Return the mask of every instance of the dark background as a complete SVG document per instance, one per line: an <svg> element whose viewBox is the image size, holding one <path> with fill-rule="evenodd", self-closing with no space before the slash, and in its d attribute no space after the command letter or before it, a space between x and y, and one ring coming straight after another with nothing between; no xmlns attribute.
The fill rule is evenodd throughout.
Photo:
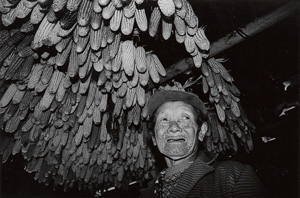
<svg viewBox="0 0 300 198"><path fill-rule="evenodd" d="M243 42L216 56L218 58L223 57L229 59L224 65L233 77L235 85L241 90L241 102L249 119L256 127L256 132L253 136L254 148L253 152L247 153L242 149L232 158L252 165L272 197L299 197L299 93L299 29L299 11L268 29L252 37L246 38ZM284 1L238 1L232 1L225 3L220 1L202 2L191 1L195 12L199 18L200 23L207 26L206 34L211 42L215 41L230 32L239 28L282 5ZM0 197L78 197L93 196L93 192L87 190L79 191L75 188L64 192L60 189L53 191L51 186L46 186L34 180L34 175L24 171L25 163L22 156L18 155L10 157L6 163L1 165ZM162 44L157 40L148 44L158 55L166 67L186 56L183 46L175 43L171 40ZM106 196L124 197L137 196L138 186L134 185L127 191L112 191ZM283 116L279 117L283 108L292 106L296 107L289 111ZM289 79L292 83L286 92L282 83ZM276 139L267 143L262 142L264 136ZM181 80L187 77L182 75L176 78Z"/></svg>

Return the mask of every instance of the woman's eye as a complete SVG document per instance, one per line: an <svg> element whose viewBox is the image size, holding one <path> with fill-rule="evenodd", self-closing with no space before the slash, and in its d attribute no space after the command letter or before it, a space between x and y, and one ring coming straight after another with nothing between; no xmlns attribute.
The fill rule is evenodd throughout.
<svg viewBox="0 0 300 198"><path fill-rule="evenodd" d="M161 120L165 122L169 120L167 118L163 118L163 119Z"/></svg>
<svg viewBox="0 0 300 198"><path fill-rule="evenodd" d="M188 116L184 116L183 119L185 120L189 120L191 118Z"/></svg>

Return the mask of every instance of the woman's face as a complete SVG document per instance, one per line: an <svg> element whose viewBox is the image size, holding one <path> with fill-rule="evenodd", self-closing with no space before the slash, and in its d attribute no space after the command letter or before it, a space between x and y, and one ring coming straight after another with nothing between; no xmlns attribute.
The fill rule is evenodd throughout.
<svg viewBox="0 0 300 198"><path fill-rule="evenodd" d="M179 101L173 102L167 102L160 106L157 111L156 117L155 128L155 141L158 148L161 153L173 160L177 160L187 158L192 155L196 153L198 148L198 126L196 122L196 117L192 106L183 102Z"/></svg>

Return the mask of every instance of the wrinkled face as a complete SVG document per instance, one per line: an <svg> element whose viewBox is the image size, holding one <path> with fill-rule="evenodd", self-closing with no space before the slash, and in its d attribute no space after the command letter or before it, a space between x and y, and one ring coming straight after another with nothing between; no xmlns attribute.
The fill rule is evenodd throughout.
<svg viewBox="0 0 300 198"><path fill-rule="evenodd" d="M160 152L171 159L176 160L186 158L197 152L198 146L198 126L196 123L196 119L194 111L191 105L185 103L180 101L176 101L174 102L167 102L160 106L157 111L156 117L155 128L155 141L158 148Z"/></svg>

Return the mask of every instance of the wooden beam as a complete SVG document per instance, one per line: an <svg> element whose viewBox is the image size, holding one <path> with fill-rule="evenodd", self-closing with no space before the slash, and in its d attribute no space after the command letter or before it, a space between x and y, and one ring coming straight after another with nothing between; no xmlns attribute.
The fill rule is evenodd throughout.
<svg viewBox="0 0 300 198"><path fill-rule="evenodd" d="M250 23L243 28L241 28L242 32L249 36L253 36L258 33L270 27L295 13L299 8L299 4L295 2L291 2L293 3L288 3L268 14ZM172 79L188 70L194 66L192 58L188 57L181 60L167 68L166 69L167 73L167 77L161 77L159 84L153 84L151 81L149 84L147 90L149 90ZM211 44L210 53L210 57L212 57L245 40L245 38L238 34L233 32L226 35L220 39L216 41Z"/></svg>

